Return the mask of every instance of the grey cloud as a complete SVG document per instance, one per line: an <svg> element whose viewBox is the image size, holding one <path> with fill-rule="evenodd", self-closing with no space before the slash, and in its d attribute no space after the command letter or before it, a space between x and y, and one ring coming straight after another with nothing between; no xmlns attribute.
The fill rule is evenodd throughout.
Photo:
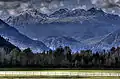
<svg viewBox="0 0 120 79"><path fill-rule="evenodd" d="M39 12L47 13L48 13L48 14L57 10L61 8L67 8L72 9L81 8L88 9L92 7L102 8L105 12L113 13L116 14L120 14L120 0L0 0L0 13L4 14L3 13L5 14L3 15L7 14L8 16L8 14L12 15L10 14L16 15L23 11L27 9L34 8L38 9L39 10L41 11Z"/></svg>
<svg viewBox="0 0 120 79"><path fill-rule="evenodd" d="M120 8L120 0L92 0L92 3L96 6L102 8L112 8L116 7Z"/></svg>
<svg viewBox="0 0 120 79"><path fill-rule="evenodd" d="M100 8L104 10L105 12L115 14L120 15L120 0L91 0L93 5L98 8Z"/></svg>
<svg viewBox="0 0 120 79"><path fill-rule="evenodd" d="M30 0L0 0L0 1L7 2L13 2L15 1L26 2Z"/></svg>

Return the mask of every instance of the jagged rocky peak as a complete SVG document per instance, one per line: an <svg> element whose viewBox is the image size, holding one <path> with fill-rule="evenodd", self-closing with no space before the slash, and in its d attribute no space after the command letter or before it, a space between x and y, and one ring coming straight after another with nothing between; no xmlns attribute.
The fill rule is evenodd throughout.
<svg viewBox="0 0 120 79"><path fill-rule="evenodd" d="M91 8L87 10L81 9L75 9L70 12L69 11L69 16L85 16L94 15L98 14L103 15L104 13L101 9Z"/></svg>
<svg viewBox="0 0 120 79"><path fill-rule="evenodd" d="M104 15L104 12L100 9L92 8L88 10L80 9L76 9L70 10L66 8L62 9L60 9L56 11L48 17L52 18L55 17L56 18L60 18L71 17L84 16L95 15L99 15L97 14L102 15Z"/></svg>
<svg viewBox="0 0 120 79"><path fill-rule="evenodd" d="M65 8L64 9L60 9L56 11L49 16L50 18L55 17L59 17L60 18L65 17L66 14L69 13L69 9Z"/></svg>
<svg viewBox="0 0 120 79"><path fill-rule="evenodd" d="M106 13L101 9L92 8L87 11L90 15L102 14Z"/></svg>
<svg viewBox="0 0 120 79"><path fill-rule="evenodd" d="M24 11L19 14L20 15L15 16L11 16L6 20L4 21L13 26L16 25L14 26L19 25L31 24L38 23L46 19L47 19L48 15L47 14L43 14L38 11L39 10L34 9L31 9Z"/></svg>
<svg viewBox="0 0 120 79"><path fill-rule="evenodd" d="M32 15L33 17L36 16L42 16L40 17L45 18L49 16L46 14L41 13L36 9L29 9L27 10L26 10L20 13L23 15L26 14Z"/></svg>
<svg viewBox="0 0 120 79"><path fill-rule="evenodd" d="M82 9L75 9L71 11L68 15L69 16L77 16L84 15L86 12L86 10Z"/></svg>
<svg viewBox="0 0 120 79"><path fill-rule="evenodd" d="M65 8L61 9L60 9L57 11L55 12L64 13L65 13L69 11L69 9Z"/></svg>

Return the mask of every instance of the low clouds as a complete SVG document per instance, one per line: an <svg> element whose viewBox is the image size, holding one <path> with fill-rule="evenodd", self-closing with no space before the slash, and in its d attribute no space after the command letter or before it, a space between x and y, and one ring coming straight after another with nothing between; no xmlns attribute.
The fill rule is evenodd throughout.
<svg viewBox="0 0 120 79"><path fill-rule="evenodd" d="M100 8L114 8L115 7L120 8L120 0L90 0L93 2L91 3Z"/></svg>
<svg viewBox="0 0 120 79"><path fill-rule="evenodd" d="M30 6L27 1L23 0L22 1L12 0L3 0L5 1L1 0L0 1L0 18L1 16L3 20L4 19L10 16L16 15L25 10L30 8Z"/></svg>
<svg viewBox="0 0 120 79"><path fill-rule="evenodd" d="M6 15L6 16L11 15L16 15L23 11L24 11L31 8L35 8L39 10L39 11L43 13L47 13L50 14L52 12L61 8L77 9L79 8L86 9L92 8L90 7L102 8L105 12L112 13L120 15L120 0L0 0L0 16L2 16L2 17Z"/></svg>
<svg viewBox="0 0 120 79"><path fill-rule="evenodd" d="M91 0L92 3L95 7L100 8L101 8L106 12L115 14L120 15L120 0Z"/></svg>
<svg viewBox="0 0 120 79"><path fill-rule="evenodd" d="M15 2L13 1L25 2L30 1L28 0L0 0L0 1L5 2Z"/></svg>

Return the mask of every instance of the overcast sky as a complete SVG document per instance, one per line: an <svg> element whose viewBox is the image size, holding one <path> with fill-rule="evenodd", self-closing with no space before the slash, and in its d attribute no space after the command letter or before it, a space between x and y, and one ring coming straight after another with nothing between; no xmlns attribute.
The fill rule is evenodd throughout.
<svg viewBox="0 0 120 79"><path fill-rule="evenodd" d="M77 8L88 9L92 7L102 8L105 12L113 13L116 14L120 15L120 0L0 0L0 14L2 17L2 18L6 17L10 15L16 15L20 13L22 11L24 11L31 8L35 8L39 10L41 10L39 11L43 13L47 13L49 14L54 11L60 8L64 8L75 9Z"/></svg>

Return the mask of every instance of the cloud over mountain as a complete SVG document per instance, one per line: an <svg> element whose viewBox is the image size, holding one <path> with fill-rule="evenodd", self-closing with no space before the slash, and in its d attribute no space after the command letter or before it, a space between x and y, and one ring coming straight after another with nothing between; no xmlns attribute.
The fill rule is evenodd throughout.
<svg viewBox="0 0 120 79"><path fill-rule="evenodd" d="M77 9L77 8L88 9L92 7L102 8L105 12L106 12L112 13L120 15L120 0L0 0L0 16L1 16L0 18L5 18L9 16L10 15L16 15L23 11L24 11L31 8L35 8L39 10L39 11L43 13L47 13L50 14L52 12L56 11L58 9L62 8Z"/></svg>

